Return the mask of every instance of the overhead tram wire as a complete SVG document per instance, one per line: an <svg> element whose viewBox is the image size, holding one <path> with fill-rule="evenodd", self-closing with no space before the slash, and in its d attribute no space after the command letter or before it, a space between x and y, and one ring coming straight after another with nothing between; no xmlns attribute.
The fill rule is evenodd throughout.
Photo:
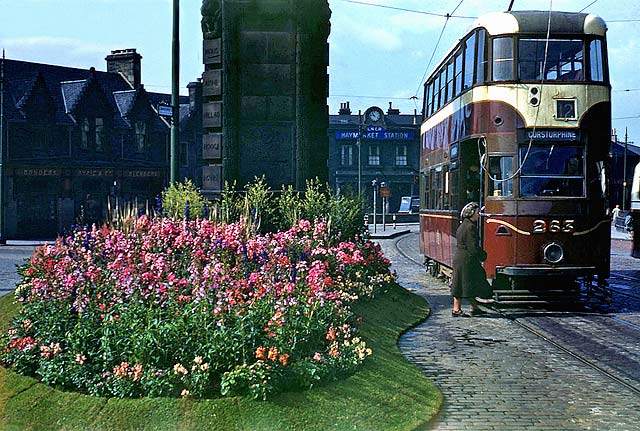
<svg viewBox="0 0 640 431"><path fill-rule="evenodd" d="M456 16L452 14L443 14L431 12L402 8L384 5L375 4L354 0L338 0L343 2L382 8L401 11L408 12L423 14L433 16L443 17L450 18L474 19L478 17L464 16Z"/></svg>
<svg viewBox="0 0 640 431"><path fill-rule="evenodd" d="M582 12L597 2L599 0L595 0L593 1L589 4L580 10L579 12Z"/></svg>
<svg viewBox="0 0 640 431"><path fill-rule="evenodd" d="M439 36L433 51L429 60L427 66L423 75L419 83L415 93L414 96L418 97L417 96L424 81L431 65L431 63L437 51L437 49L441 40L449 18L446 18L446 19Z"/></svg>
<svg viewBox="0 0 640 431"><path fill-rule="evenodd" d="M458 4L454 9L451 14L448 13L444 15L438 15L446 18L446 19L439 36L433 51L420 81L413 97L417 98L420 91L420 87L422 86L424 81L426 77L436 52L445 30L448 22L450 18L454 16L455 11L460 7L464 0L460 0ZM415 104L415 98L414 101Z"/></svg>

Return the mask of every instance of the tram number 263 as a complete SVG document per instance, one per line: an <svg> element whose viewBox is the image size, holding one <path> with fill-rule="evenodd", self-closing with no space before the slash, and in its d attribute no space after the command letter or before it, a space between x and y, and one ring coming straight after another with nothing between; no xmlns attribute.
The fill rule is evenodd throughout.
<svg viewBox="0 0 640 431"><path fill-rule="evenodd" d="M532 233L536 234L540 234L548 232L555 233L561 232L566 233L572 233L574 230L574 220L552 220L548 222L547 221L538 219L533 221L533 228Z"/></svg>

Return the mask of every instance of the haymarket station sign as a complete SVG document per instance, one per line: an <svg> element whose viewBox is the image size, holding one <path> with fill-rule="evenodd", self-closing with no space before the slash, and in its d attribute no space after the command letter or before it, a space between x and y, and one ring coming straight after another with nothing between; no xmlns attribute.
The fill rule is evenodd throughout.
<svg viewBox="0 0 640 431"><path fill-rule="evenodd" d="M378 140L414 140L415 136L415 131L388 131L384 128L379 126L369 126L362 132L361 139ZM352 139L358 139L359 131L335 131L335 137L337 140Z"/></svg>

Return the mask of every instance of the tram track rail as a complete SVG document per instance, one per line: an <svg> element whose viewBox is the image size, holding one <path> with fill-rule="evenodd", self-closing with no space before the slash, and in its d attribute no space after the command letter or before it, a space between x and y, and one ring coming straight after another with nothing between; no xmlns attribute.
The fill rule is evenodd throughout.
<svg viewBox="0 0 640 431"><path fill-rule="evenodd" d="M495 307L483 305L504 318L509 320L537 338L541 339L558 350L563 352L588 367L594 370L639 396L640 396L640 384L635 382L630 382L601 366L591 359L577 352L558 340L554 340L553 337L542 332L542 330L531 323L526 321L526 317L521 317L510 315L507 312ZM394 240L394 248L402 257L424 269L424 265L403 249L402 244L410 235L404 235ZM640 279L622 274L612 272L612 276L626 281L630 281L640 283ZM615 316L611 316L615 321L640 330L640 325L628 321ZM640 300L639 296L612 288L611 290L618 294Z"/></svg>

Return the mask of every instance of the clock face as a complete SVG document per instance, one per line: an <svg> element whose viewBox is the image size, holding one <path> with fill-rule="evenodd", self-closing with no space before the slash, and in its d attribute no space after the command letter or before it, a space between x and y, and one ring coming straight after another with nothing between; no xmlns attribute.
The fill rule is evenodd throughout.
<svg viewBox="0 0 640 431"><path fill-rule="evenodd" d="M373 110L369 112L368 116L371 121L376 122L380 120L381 116L380 112L376 110Z"/></svg>

